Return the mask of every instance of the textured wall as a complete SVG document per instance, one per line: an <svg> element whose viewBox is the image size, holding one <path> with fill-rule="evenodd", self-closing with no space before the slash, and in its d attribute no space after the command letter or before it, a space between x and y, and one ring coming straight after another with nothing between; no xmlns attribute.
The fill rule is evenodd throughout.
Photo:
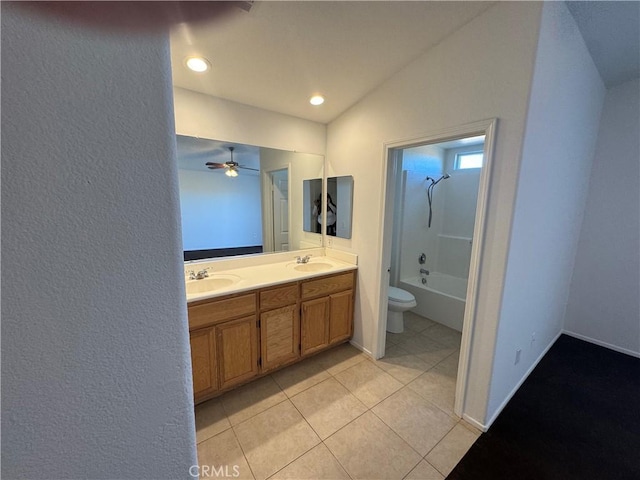
<svg viewBox="0 0 640 480"><path fill-rule="evenodd" d="M31 7L2 3L2 478L184 478L195 457L188 337L182 267L168 38L166 34L111 34L34 14Z"/></svg>
<svg viewBox="0 0 640 480"><path fill-rule="evenodd" d="M380 311L381 286L388 280L387 265L381 264L381 258L390 259L390 252L383 252L381 213L384 207L385 157L384 144L434 134L446 129L494 117L499 118L488 208L485 245L480 276L477 316L483 320L474 332L466 412L480 422L484 419L505 266L521 148L540 17L541 4L533 2L498 2L403 69L329 125L327 146L328 176L353 174L354 178L354 226L351 240L332 238L333 247L359 254L359 279L355 310L354 341L369 350L373 350L375 325L384 312ZM459 74L462 67L473 74Z"/></svg>
<svg viewBox="0 0 640 480"><path fill-rule="evenodd" d="M604 92L604 86L575 23L564 2L545 2L544 6L532 85L513 222L492 379L488 418L494 417L507 399L563 328L564 316L593 156ZM517 348L522 350L520 363L514 364Z"/></svg>
<svg viewBox="0 0 640 480"><path fill-rule="evenodd" d="M640 84L638 79L612 88L606 94L592 171L586 208L579 241L565 321L565 330L583 338L640 357L640 147Z"/></svg>

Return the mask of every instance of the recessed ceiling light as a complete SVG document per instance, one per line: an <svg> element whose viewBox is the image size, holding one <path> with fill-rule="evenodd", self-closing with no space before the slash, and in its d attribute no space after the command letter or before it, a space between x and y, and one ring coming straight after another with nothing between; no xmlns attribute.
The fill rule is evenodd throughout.
<svg viewBox="0 0 640 480"><path fill-rule="evenodd" d="M185 61L187 67L195 72L201 73L206 71L210 68L210 63L205 58L201 57L188 57Z"/></svg>
<svg viewBox="0 0 640 480"><path fill-rule="evenodd" d="M309 100L312 105L317 106L323 104L325 100L323 96L321 95L314 95Z"/></svg>

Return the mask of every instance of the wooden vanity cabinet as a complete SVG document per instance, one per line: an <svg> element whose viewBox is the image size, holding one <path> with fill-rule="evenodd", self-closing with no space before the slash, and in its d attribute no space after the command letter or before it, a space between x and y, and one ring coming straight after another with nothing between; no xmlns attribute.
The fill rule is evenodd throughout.
<svg viewBox="0 0 640 480"><path fill-rule="evenodd" d="M246 381L259 374L258 355L258 328L256 314L256 293L251 293L226 297L221 299L196 303L188 307L194 392L194 399L196 403L216 395L218 391Z"/></svg>
<svg viewBox="0 0 640 480"><path fill-rule="evenodd" d="M295 362L304 356L313 354L330 346L348 340L352 335L355 270L276 286L189 304L188 309L194 393L194 400L196 404L275 369Z"/></svg>
<svg viewBox="0 0 640 480"><path fill-rule="evenodd" d="M344 341L352 335L353 313L353 300L355 285L355 271L309 280L302 282L301 289L302 304L301 309L301 355L309 355L332 344Z"/></svg>
<svg viewBox="0 0 640 480"><path fill-rule="evenodd" d="M300 355L300 325L298 291L298 283L293 283L260 291L260 334L261 370L265 372L296 360Z"/></svg>
<svg viewBox="0 0 640 480"><path fill-rule="evenodd" d="M210 327L190 332L191 356L194 396L196 401L201 397L207 396L213 394L219 389L218 376L216 345L215 327Z"/></svg>

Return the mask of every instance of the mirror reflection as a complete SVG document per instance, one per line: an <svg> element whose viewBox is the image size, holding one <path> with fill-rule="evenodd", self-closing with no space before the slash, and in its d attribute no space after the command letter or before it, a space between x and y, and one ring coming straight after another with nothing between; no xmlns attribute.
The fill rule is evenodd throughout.
<svg viewBox="0 0 640 480"><path fill-rule="evenodd" d="M326 221L326 231L327 235L336 236L342 238L351 238L352 224L353 196L353 176L341 176L339 177L328 177L327 182Z"/></svg>
<svg viewBox="0 0 640 480"><path fill-rule="evenodd" d="M321 233L321 226L322 218L318 210L317 206L321 200L322 196L322 178L318 178L314 179L306 180L303 183L303 203L304 207L303 214L303 228L305 232Z"/></svg>
<svg viewBox="0 0 640 480"><path fill-rule="evenodd" d="M321 237L315 233L303 230L303 205L308 205L303 200L305 181L323 176L323 156L213 140L177 135L178 168L184 256L186 260L303 249L321 246Z"/></svg>

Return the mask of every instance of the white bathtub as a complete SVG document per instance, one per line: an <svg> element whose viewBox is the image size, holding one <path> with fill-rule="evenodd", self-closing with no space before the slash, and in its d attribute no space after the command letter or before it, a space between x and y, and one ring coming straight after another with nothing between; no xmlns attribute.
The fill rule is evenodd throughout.
<svg viewBox="0 0 640 480"><path fill-rule="evenodd" d="M463 324L467 283L467 279L432 271L427 277L427 284L423 285L420 277L409 278L400 280L398 287L412 293L416 297L417 305L412 311L422 316L461 332Z"/></svg>

